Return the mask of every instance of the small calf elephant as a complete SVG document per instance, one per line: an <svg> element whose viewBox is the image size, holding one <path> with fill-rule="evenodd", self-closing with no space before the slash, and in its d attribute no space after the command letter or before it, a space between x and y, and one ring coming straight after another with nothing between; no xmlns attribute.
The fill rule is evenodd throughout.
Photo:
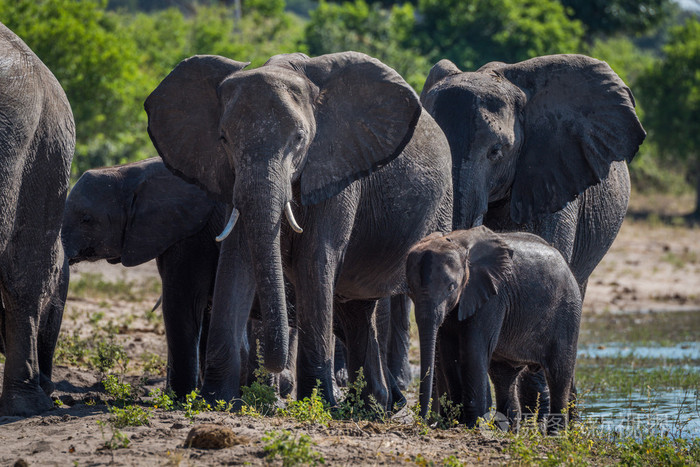
<svg viewBox="0 0 700 467"><path fill-rule="evenodd" d="M219 244L214 239L224 226L225 205L209 199L204 191L174 175L167 169L160 158L156 157L120 166L88 170L78 181L67 198L64 215L62 238L69 263L103 260L131 267L156 259L162 282L162 306L168 346L168 386L181 398L198 387L200 371L204 366L211 302L218 264ZM251 347L246 339L240 352L246 365L241 368L243 381L252 382L252 372L257 364L253 338ZM290 363L279 378L280 393L284 398L294 387L294 358L290 358ZM290 340L294 345L296 336L295 330L290 330ZM291 351L295 352L296 346L290 345Z"/></svg>
<svg viewBox="0 0 700 467"><path fill-rule="evenodd" d="M70 264L105 259L111 263L120 263L126 266L135 266L156 258L162 282L162 303L168 350L168 384L180 397L198 386L200 361L208 328L208 314L217 268L219 248L214 239L224 224L225 206L209 199L203 191L175 176L166 168L160 158L152 158L126 165L89 170L79 179L67 198L64 215L62 237L64 248Z"/></svg>
<svg viewBox="0 0 700 467"><path fill-rule="evenodd" d="M431 400L435 365L436 345L439 359L437 387L444 388L452 402L463 405L461 421L471 427L488 411L488 375L492 379L496 393L496 408L512 421L519 420L520 412L516 380L522 369L544 370L550 392L549 426L555 429L557 424L567 422L565 413L573 380L582 301L577 281L561 254L539 237L526 233L495 233L484 226L459 230L444 236L433 234L414 245L407 259L407 277L419 332L421 359L420 403L422 416L426 416Z"/></svg>

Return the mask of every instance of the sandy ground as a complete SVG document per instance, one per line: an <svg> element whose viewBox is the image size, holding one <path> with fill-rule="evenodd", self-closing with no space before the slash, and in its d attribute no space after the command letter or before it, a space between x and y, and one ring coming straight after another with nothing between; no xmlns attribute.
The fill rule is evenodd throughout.
<svg viewBox="0 0 700 467"><path fill-rule="evenodd" d="M296 433L307 433L317 445L313 448L331 465L372 465L377 464L440 465L449 455L467 464L500 464L514 460L508 454L506 442L487 433L459 429L430 431L424 435L405 408L391 423L333 422L328 426L305 426L288 419L264 418L210 412L197 415L193 423L180 411L154 411L147 426L120 429L130 440L129 447L115 450L103 448L113 433L108 423L101 427L98 421L107 422L109 418L100 373L83 363L66 364L65 352L55 369L56 395L64 404L40 416L26 418L0 417L0 465L12 465L21 458L28 465L229 465L265 463L262 436L269 430L291 429ZM700 228L690 229L627 221L611 250L590 278L583 317L641 310L700 309ZM125 349L129 358L125 379L136 385L141 381L145 390L164 386L163 365L166 353L162 321L149 312L158 296L153 286L158 279L154 262L129 269L101 263L75 265L72 282L85 278L101 278L120 287L96 286L99 292L73 290L67 304L62 331L63 342L72 337L77 341L97 335L110 337ZM221 450L204 450L184 447L185 438L192 427L202 423L215 423L229 426L240 438L242 444Z"/></svg>

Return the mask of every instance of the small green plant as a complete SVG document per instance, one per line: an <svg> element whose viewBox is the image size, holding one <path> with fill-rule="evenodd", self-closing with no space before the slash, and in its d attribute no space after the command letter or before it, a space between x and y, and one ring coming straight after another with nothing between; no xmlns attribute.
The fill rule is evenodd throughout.
<svg viewBox="0 0 700 467"><path fill-rule="evenodd" d="M215 403L214 410L218 412L230 412L233 408L233 402L228 402L224 400L217 400Z"/></svg>
<svg viewBox="0 0 700 467"><path fill-rule="evenodd" d="M182 404L182 408L184 412L185 417L189 419L192 424L195 419L196 415L202 412L211 410L211 406L201 397L198 390L194 390L185 396L185 400Z"/></svg>
<svg viewBox="0 0 700 467"><path fill-rule="evenodd" d="M110 424L100 420L98 420L97 423L100 429L103 440L105 439L105 433L104 431L105 427L109 426L111 433L110 438L104 442L104 449L114 450L122 448L126 448L130 445L130 441L126 435L120 431Z"/></svg>
<svg viewBox="0 0 700 467"><path fill-rule="evenodd" d="M159 355L154 353L145 352L141 355L141 359L143 362L143 368L146 373L150 373L152 375L165 376L167 367L167 363L165 359Z"/></svg>
<svg viewBox="0 0 700 467"><path fill-rule="evenodd" d="M444 429L448 429L458 425L462 410L462 404L456 404L448 398L447 394L442 394L439 400L440 413L435 413L433 410L429 411L428 418L431 424L434 424L437 428Z"/></svg>
<svg viewBox="0 0 700 467"><path fill-rule="evenodd" d="M319 393L320 380L313 390L311 396L299 401L289 400L285 409L279 409L278 412L279 415L293 418L299 422L304 423L311 423L327 425L332 417Z"/></svg>
<svg viewBox="0 0 700 467"><path fill-rule="evenodd" d="M125 373L130 359L122 346L110 339L107 341L98 341L96 345L95 352L91 358L91 362L101 373L106 373L119 365L122 373Z"/></svg>
<svg viewBox="0 0 700 467"><path fill-rule="evenodd" d="M174 394L170 391L165 392L159 388L155 388L149 392L149 396L151 399L151 403L155 409L159 408L168 411L174 408Z"/></svg>
<svg viewBox="0 0 700 467"><path fill-rule="evenodd" d="M429 427L424 418L420 416L421 408L420 403L416 402L415 404L409 407L409 408L414 425L414 427L418 429L419 434L423 435L427 435L429 432Z"/></svg>
<svg viewBox="0 0 700 467"><path fill-rule="evenodd" d="M383 408L378 404L372 395L368 396L369 404L365 403L362 394L367 384L364 378L363 367L357 371L355 381L349 384L345 391L345 397L333 412L333 418L343 420L374 420L378 418L384 418L385 414Z"/></svg>
<svg viewBox="0 0 700 467"><path fill-rule="evenodd" d="M127 403L133 402L134 396L132 386L126 382L122 383L116 375L108 375L102 382L105 389L108 394L115 399L115 404L124 405Z"/></svg>
<svg viewBox="0 0 700 467"><path fill-rule="evenodd" d="M263 449L268 460L273 460L279 456L284 467L299 465L310 465L325 464L325 459L310 447L315 444L307 434L300 434L298 438L288 430L284 430L280 432L272 431L268 431L262 440L265 444Z"/></svg>
<svg viewBox="0 0 700 467"><path fill-rule="evenodd" d="M93 325L97 325L97 324L104 316L104 312L96 312L92 314L91 314L89 318L89 322Z"/></svg>
<svg viewBox="0 0 700 467"><path fill-rule="evenodd" d="M264 416L274 414L277 400L276 389L269 384L271 377L270 373L265 369L259 341L257 341L257 359L258 367L254 372L255 380L248 386L241 387L241 399L248 408L244 411L249 415L259 414Z"/></svg>
<svg viewBox="0 0 700 467"><path fill-rule="evenodd" d="M110 423L116 428L122 428L128 426L139 426L148 425L149 423L150 412L142 407L134 405L128 405L122 408L113 406L109 408L110 418Z"/></svg>
<svg viewBox="0 0 700 467"><path fill-rule="evenodd" d="M451 455L442 460L442 466L444 467L461 467L464 465L455 455Z"/></svg>
<svg viewBox="0 0 700 467"><path fill-rule="evenodd" d="M57 343L54 355L54 363L80 367L86 363L86 358L90 351L88 340L81 338L76 328L70 335L61 334Z"/></svg>

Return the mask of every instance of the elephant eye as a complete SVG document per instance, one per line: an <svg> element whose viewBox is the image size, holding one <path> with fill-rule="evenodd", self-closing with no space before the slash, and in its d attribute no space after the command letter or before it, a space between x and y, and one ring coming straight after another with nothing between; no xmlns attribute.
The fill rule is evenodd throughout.
<svg viewBox="0 0 700 467"><path fill-rule="evenodd" d="M92 220L92 216L88 214L85 214L81 219L81 223L86 224L91 222Z"/></svg>
<svg viewBox="0 0 700 467"><path fill-rule="evenodd" d="M501 157L502 153L502 146L500 143L496 143L491 149L487 157L491 160L495 160Z"/></svg>

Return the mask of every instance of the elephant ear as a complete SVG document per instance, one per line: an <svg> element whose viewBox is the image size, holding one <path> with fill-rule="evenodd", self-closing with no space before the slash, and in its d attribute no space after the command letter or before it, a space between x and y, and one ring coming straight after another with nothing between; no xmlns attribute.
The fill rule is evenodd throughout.
<svg viewBox="0 0 700 467"><path fill-rule="evenodd" d="M420 96L422 102L424 102L424 96L440 81L449 76L461 73L461 71L454 63L447 59L442 59L432 67L427 78Z"/></svg>
<svg viewBox="0 0 700 467"><path fill-rule="evenodd" d="M250 63L234 61L220 56L200 55L182 60L145 100L145 109L148 115L148 132L155 147L168 168L181 177L190 182L199 185L214 197L224 202L230 202L233 185L233 170L220 142L219 126L220 108L217 92L219 84L229 75L245 68Z"/></svg>
<svg viewBox="0 0 700 467"><path fill-rule="evenodd" d="M460 236L459 241L467 250L466 268L469 272L459 302L458 320L463 320L470 317L491 298L498 293L502 284L512 274L512 258L513 252L500 236L483 226L479 226L466 231Z"/></svg>
<svg viewBox="0 0 700 467"><path fill-rule="evenodd" d="M216 203L208 197L205 192L196 186L185 181L169 172L158 159L154 159L136 183L127 188L132 194L123 240L121 263L125 266L136 266L157 257L175 243L199 232L206 225Z"/></svg>
<svg viewBox="0 0 700 467"><path fill-rule="evenodd" d="M522 90L528 98L523 111L525 141L518 161L512 190L511 217L517 223L528 222L539 216L559 210L585 190L605 178L613 161L631 161L644 139L646 134L634 110L635 104L631 91L605 62L580 55L554 55L530 59L516 64L492 67L490 71L504 77Z"/></svg>
<svg viewBox="0 0 700 467"><path fill-rule="evenodd" d="M309 59L293 54L287 57L288 66L303 74L320 89L315 103L316 135L309 148L306 163L301 176L301 198L304 205L316 204L336 195L354 181L371 173L394 159L401 153L413 134L422 110L417 94L398 73L378 60L357 52L342 52ZM274 64L280 66L282 61L276 58Z"/></svg>

